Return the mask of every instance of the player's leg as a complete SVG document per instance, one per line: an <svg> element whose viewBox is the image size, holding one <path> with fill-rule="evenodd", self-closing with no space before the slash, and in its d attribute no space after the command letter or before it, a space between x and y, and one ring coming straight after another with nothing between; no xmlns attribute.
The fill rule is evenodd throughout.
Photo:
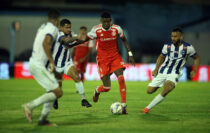
<svg viewBox="0 0 210 133"><path fill-rule="evenodd" d="M100 93L102 92L106 92L110 91L111 87L110 75L109 74L104 76L101 78L101 79L103 83L103 85L97 86L95 89L93 99L94 102L97 102L99 98Z"/></svg>
<svg viewBox="0 0 210 133"><path fill-rule="evenodd" d="M54 109L58 109L58 99L56 99L53 104ZM57 82L59 83L59 87L62 88L62 81L60 80ZM62 74L63 76L63 73Z"/></svg>
<svg viewBox="0 0 210 133"><path fill-rule="evenodd" d="M48 116L50 112L52 107L53 107L54 101L46 103L43 104L43 108L41 114L41 116L38 122L38 125L43 125L56 126L56 124L54 124L50 123L47 119L47 115Z"/></svg>
<svg viewBox="0 0 210 133"><path fill-rule="evenodd" d="M84 78L84 74L86 71L86 67L88 63L88 59L86 59L86 61L82 63L80 69L81 79L84 84L85 76Z"/></svg>
<svg viewBox="0 0 210 133"><path fill-rule="evenodd" d="M160 94L163 98L164 97L175 88L175 83L169 80L167 80L164 85L163 89Z"/></svg>
<svg viewBox="0 0 210 133"><path fill-rule="evenodd" d="M123 68L119 68L121 69L118 69L115 71L114 72L118 79L118 81L120 89L121 101L124 108L123 109L123 114L127 114L126 107L126 86L123 74L124 69Z"/></svg>
<svg viewBox="0 0 210 133"><path fill-rule="evenodd" d="M158 74L157 77L154 78L149 84L147 88L147 92L148 94L152 94L152 93L156 92L157 89L161 87L164 83L166 78L166 76L162 74ZM151 109L156 105L161 102L164 98L159 95L157 95L149 104L146 108L144 108L143 112L145 113L149 113L150 108Z"/></svg>
<svg viewBox="0 0 210 133"><path fill-rule="evenodd" d="M152 93L156 92L156 90L160 87L156 87L148 86L147 89L147 94L154 94Z"/></svg>
<svg viewBox="0 0 210 133"><path fill-rule="evenodd" d="M55 74L55 78L56 78L59 84L59 87L62 88L62 86L63 74L64 68L56 67L56 72L53 74ZM58 109L58 99L55 100L53 105L54 109Z"/></svg>
<svg viewBox="0 0 210 133"><path fill-rule="evenodd" d="M24 110L26 116L30 123L31 121L32 123L32 113L33 109L41 105L42 104L54 101L57 97L58 98L62 96L62 91L57 82L54 75L46 70L38 67L33 66L35 65L30 65L30 71L35 78L38 83L44 88L48 91L50 91L51 92L46 93L34 100L28 103L22 105L22 107Z"/></svg>
<svg viewBox="0 0 210 133"><path fill-rule="evenodd" d="M77 70L75 66L73 64L68 70L67 75L73 79L75 83L76 88L81 97L82 100L81 105L84 106L88 107L92 107L92 105L87 101L85 97L85 93L83 83L80 78Z"/></svg>

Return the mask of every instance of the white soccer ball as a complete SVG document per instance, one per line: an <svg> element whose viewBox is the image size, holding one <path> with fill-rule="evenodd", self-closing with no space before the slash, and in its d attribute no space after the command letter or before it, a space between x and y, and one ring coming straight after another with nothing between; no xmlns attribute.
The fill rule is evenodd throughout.
<svg viewBox="0 0 210 133"><path fill-rule="evenodd" d="M113 114L118 115L122 114L122 104L120 102L116 102L112 104L110 108L110 110L112 113Z"/></svg>

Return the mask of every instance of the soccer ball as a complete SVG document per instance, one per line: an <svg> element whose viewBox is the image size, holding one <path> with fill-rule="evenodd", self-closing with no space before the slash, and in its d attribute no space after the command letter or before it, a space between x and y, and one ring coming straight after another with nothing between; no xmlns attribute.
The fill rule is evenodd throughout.
<svg viewBox="0 0 210 133"><path fill-rule="evenodd" d="M112 113L113 114L118 115L122 114L122 104L120 102L116 102L112 104L110 108L110 110Z"/></svg>

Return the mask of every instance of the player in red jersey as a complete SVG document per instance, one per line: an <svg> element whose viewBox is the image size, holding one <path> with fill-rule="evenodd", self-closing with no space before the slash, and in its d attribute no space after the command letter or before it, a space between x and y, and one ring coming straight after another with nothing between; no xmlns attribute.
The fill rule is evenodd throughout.
<svg viewBox="0 0 210 133"><path fill-rule="evenodd" d="M84 74L86 70L86 67L88 62L88 58L91 53L92 49L94 44L93 43L89 43L89 42L90 41L86 42L77 46L74 49L73 47L72 54L72 58L74 58L74 64L77 69L79 74L81 74L81 79L84 83ZM82 26L81 28L80 26L80 31L79 35L81 38L81 39L85 40L85 39L87 35L87 27Z"/></svg>
<svg viewBox="0 0 210 133"><path fill-rule="evenodd" d="M111 87L110 75L113 73L117 76L119 84L120 90L121 99L123 107L123 114L127 114L126 107L126 87L123 72L125 68L125 64L120 55L118 52L117 39L118 35L121 38L128 52L129 58L129 62L130 62L134 65L136 64L135 63L132 52L131 53L130 47L122 29L119 25L111 24L111 15L107 12L105 12L101 14L101 24L98 25L92 28L92 29L87 35L90 40L96 39L97 59L98 71L102 80L103 84L95 89L93 99L94 102L97 102L99 98L100 93L110 91Z"/></svg>

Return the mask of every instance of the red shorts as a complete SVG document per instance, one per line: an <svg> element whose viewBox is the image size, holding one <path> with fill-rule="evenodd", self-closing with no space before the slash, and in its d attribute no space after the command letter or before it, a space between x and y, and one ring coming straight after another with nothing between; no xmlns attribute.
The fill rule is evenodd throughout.
<svg viewBox="0 0 210 133"><path fill-rule="evenodd" d="M82 63L78 63L78 61L75 61L74 64L79 74L80 73L85 73L87 64L88 62L88 60L86 60Z"/></svg>
<svg viewBox="0 0 210 133"><path fill-rule="evenodd" d="M100 76L100 78L101 78L106 75L111 74L118 69L123 68L125 69L125 64L123 60L120 55L116 55L118 56L114 56L113 58L105 59L97 58L98 71Z"/></svg>

